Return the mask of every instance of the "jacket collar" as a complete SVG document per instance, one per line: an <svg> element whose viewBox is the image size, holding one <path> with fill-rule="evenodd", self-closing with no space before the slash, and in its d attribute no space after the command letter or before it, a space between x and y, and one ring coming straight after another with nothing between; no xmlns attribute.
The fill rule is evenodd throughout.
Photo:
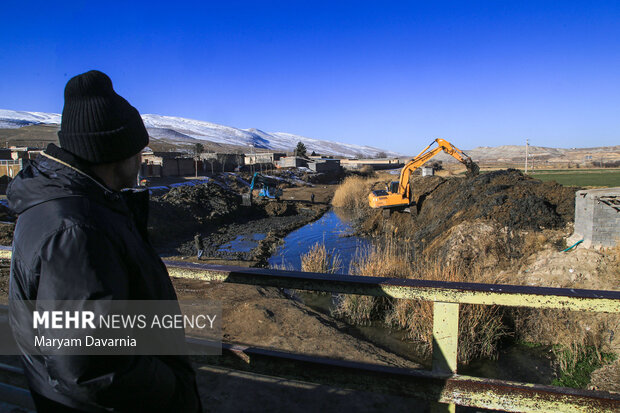
<svg viewBox="0 0 620 413"><path fill-rule="evenodd" d="M91 164L88 162L59 147L53 143L50 143L42 154L44 156L69 168L89 179L97 185L107 192L117 192L108 187L90 168Z"/></svg>
<svg viewBox="0 0 620 413"><path fill-rule="evenodd" d="M50 143L42 155L53 161L58 163L70 169L91 181L102 190L107 205L111 208L124 213L132 217L138 229L144 238L148 240L147 227L149 204L149 197L148 190L132 188L124 189L120 191L116 191L106 186L104 182L93 173L90 167L90 163L55 145L56 144Z"/></svg>

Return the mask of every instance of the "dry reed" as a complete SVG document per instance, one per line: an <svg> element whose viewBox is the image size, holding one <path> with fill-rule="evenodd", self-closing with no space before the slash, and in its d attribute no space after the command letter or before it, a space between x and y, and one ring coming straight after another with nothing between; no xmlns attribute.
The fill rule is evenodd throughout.
<svg viewBox="0 0 620 413"><path fill-rule="evenodd" d="M365 324L375 320L381 320L394 327L405 330L412 340L421 343L426 355L430 355L432 344L433 303L414 300L390 300L383 298L349 295L343 295L335 314L344 318L355 324ZM441 281L465 281L486 282L493 281L481 273L474 273L469 269L467 277L454 266L447 267L438 262L415 263L410 250L399 246L393 239L387 239L380 244L358 254L351 264L351 273L360 275L423 279ZM465 363L479 357L495 357L499 339L507 334L499 309L495 306L461 305L460 310L459 339L459 361Z"/></svg>
<svg viewBox="0 0 620 413"><path fill-rule="evenodd" d="M332 199L332 206L339 208L344 208L357 211L369 210L368 199L368 195L374 185L381 181L379 178L364 178L357 176L351 176L346 178L343 182L336 190Z"/></svg>
<svg viewBox="0 0 620 413"><path fill-rule="evenodd" d="M316 243L310 249L307 253L301 256L301 271L308 272L335 273L340 270L342 266L342 262L339 255L335 253L327 251L327 250L324 244Z"/></svg>

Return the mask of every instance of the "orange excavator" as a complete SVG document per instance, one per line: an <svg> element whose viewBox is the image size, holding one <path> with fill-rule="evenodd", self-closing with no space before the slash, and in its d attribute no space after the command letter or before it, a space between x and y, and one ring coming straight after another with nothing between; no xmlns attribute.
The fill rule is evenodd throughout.
<svg viewBox="0 0 620 413"><path fill-rule="evenodd" d="M385 190L376 190L371 192L368 197L370 207L377 209L384 209L384 215L389 215L393 209L403 209L411 206L411 197L410 178L413 172L439 153L443 151L452 156L466 166L468 176L476 176L479 172L479 167L469 156L446 140L438 138L436 139L414 158L407 163L401 171L399 181L390 182ZM434 143L438 143L437 147L430 149Z"/></svg>

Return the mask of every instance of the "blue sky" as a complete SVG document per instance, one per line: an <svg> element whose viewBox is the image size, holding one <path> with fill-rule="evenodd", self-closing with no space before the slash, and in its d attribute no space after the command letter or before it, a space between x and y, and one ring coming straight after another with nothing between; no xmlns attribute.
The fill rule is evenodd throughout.
<svg viewBox="0 0 620 413"><path fill-rule="evenodd" d="M141 2L19 2L3 1L3 23L0 27L0 108L61 113L63 88L68 78L93 68L109 73L117 90L142 112L187 117L238 127L287 132L318 138L376 146L405 153L416 153L435 137L445 137L461 148L523 143L527 137L534 146L583 147L620 144L620 1L424 1L394 2L334 1L328 2L296 1L163 3Z"/></svg>

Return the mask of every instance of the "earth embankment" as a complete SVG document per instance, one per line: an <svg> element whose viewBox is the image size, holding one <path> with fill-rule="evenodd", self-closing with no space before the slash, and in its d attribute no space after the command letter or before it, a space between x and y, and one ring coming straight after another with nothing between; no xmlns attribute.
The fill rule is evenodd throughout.
<svg viewBox="0 0 620 413"><path fill-rule="evenodd" d="M474 261L487 260L486 267L495 267L508 265L532 252L527 249L537 248L532 239L537 234L545 234L545 241L559 242L574 220L574 192L580 188L562 186L554 182L543 182L529 177L517 170L508 169L485 173L473 178L459 177L413 177L410 182L412 197L411 213L395 213L387 220L377 211L368 211L358 227L361 232L373 235L392 234L411 243L418 257L429 256L461 265L470 266Z"/></svg>

